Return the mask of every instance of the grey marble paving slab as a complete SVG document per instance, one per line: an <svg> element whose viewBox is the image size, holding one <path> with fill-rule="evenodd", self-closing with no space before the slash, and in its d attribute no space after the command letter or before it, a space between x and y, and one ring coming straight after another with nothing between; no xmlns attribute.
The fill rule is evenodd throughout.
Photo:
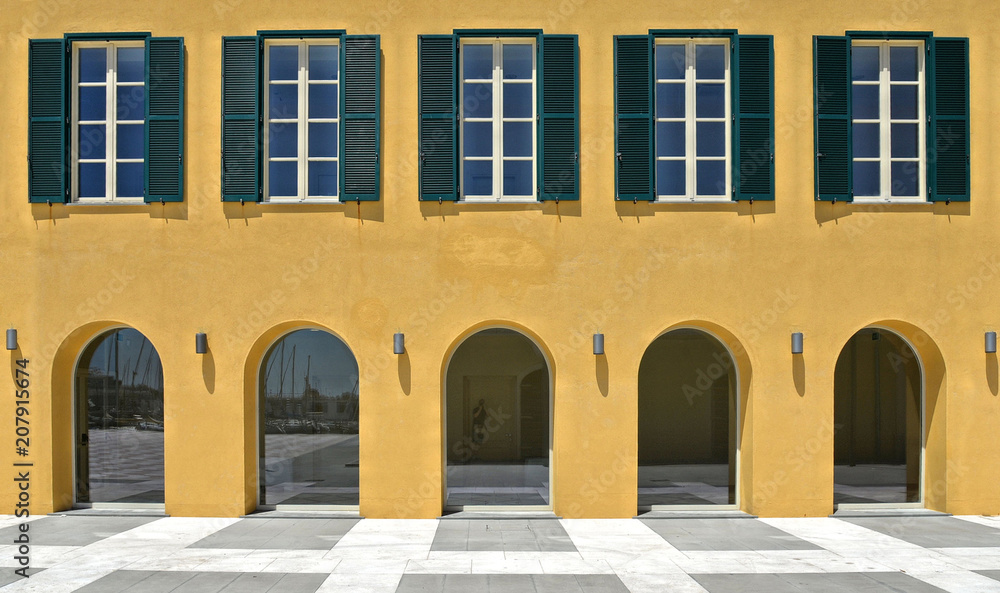
<svg viewBox="0 0 1000 593"><path fill-rule="evenodd" d="M970 547L1000 547L1000 529L995 528L950 517L911 517L877 517L865 518L857 517L845 518L841 520L926 548Z"/></svg>
<svg viewBox="0 0 1000 593"><path fill-rule="evenodd" d="M72 517L62 516L48 516L29 523L28 534L32 545L85 546L109 537L135 528L157 520L155 517L140 517L76 516ZM20 534L18 525L0 529L0 542L12 541Z"/></svg>
<svg viewBox="0 0 1000 593"><path fill-rule="evenodd" d="M888 573L820 573L798 574L712 574L690 575L710 593L811 593L815 592L834 593L943 593L943 590L905 574L896 572Z"/></svg>
<svg viewBox="0 0 1000 593"><path fill-rule="evenodd" d="M642 522L680 551L728 551L751 550L818 550L822 548L762 522L742 519L651 519L639 518Z"/></svg>
<svg viewBox="0 0 1000 593"><path fill-rule="evenodd" d="M276 518L272 519L244 519L192 544L190 548L275 549L330 549L349 531L358 523L360 519L339 518L329 519L297 519Z"/></svg>
<svg viewBox="0 0 1000 593"><path fill-rule="evenodd" d="M576 548L566 531L558 521L541 519L503 519L499 520L452 520L439 522L430 551L528 551L575 552Z"/></svg>
<svg viewBox="0 0 1000 593"><path fill-rule="evenodd" d="M120 570L111 573L79 589L77 593L277 593L315 593L326 579L328 574L309 573L297 574L275 573L204 572L176 571L140 571Z"/></svg>
<svg viewBox="0 0 1000 593"><path fill-rule="evenodd" d="M524 593L528 592L541 593L629 593L629 591L616 575L541 575L537 574L441 575L428 575L406 574L400 580L395 593Z"/></svg>

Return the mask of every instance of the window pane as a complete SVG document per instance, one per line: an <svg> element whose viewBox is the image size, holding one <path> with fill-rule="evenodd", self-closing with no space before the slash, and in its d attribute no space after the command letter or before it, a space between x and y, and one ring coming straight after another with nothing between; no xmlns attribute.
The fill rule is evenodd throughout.
<svg viewBox="0 0 1000 593"><path fill-rule="evenodd" d="M697 156L725 156L726 152L725 133L725 122L698 122L696 125L696 136Z"/></svg>
<svg viewBox="0 0 1000 593"><path fill-rule="evenodd" d="M332 197L337 195L338 191L338 169L336 161L312 161L308 163L308 179L309 195L316 197Z"/></svg>
<svg viewBox="0 0 1000 593"><path fill-rule="evenodd" d="M532 150L533 146L532 137L532 122L505 122L503 125L503 155L507 157L514 156L532 156Z"/></svg>
<svg viewBox="0 0 1000 593"><path fill-rule="evenodd" d="M269 49L269 80L298 80L298 50L297 46L271 46Z"/></svg>
<svg viewBox="0 0 1000 593"><path fill-rule="evenodd" d="M852 115L854 119L879 119L879 91L880 87L877 85L853 85L852 92Z"/></svg>
<svg viewBox="0 0 1000 593"><path fill-rule="evenodd" d="M532 78L532 53L533 47L529 44L508 44L504 43L502 47L503 61L503 79L513 79L528 80Z"/></svg>
<svg viewBox="0 0 1000 593"><path fill-rule="evenodd" d="M661 45L657 44L655 49L656 71L656 78L660 80L680 80L684 78L685 64L685 46L681 45Z"/></svg>
<svg viewBox="0 0 1000 593"><path fill-rule="evenodd" d="M463 113L465 117L491 117L493 97L492 85L488 83L464 83L463 106Z"/></svg>
<svg viewBox="0 0 1000 593"><path fill-rule="evenodd" d="M463 144L464 156L480 156L487 157L492 156L493 140L492 135L493 127L490 122L464 122L464 133Z"/></svg>
<svg viewBox="0 0 1000 593"><path fill-rule="evenodd" d="M106 183L106 167L104 163L79 163L79 193L80 197L105 197Z"/></svg>
<svg viewBox="0 0 1000 593"><path fill-rule="evenodd" d="M532 91L534 85L519 83L508 83L503 85L503 116L513 118L532 117L532 110L534 99Z"/></svg>
<svg viewBox="0 0 1000 593"><path fill-rule="evenodd" d="M917 161L909 161L905 162L893 162L891 165L891 192L892 196L917 196L919 192L917 182L919 167Z"/></svg>
<svg viewBox="0 0 1000 593"><path fill-rule="evenodd" d="M874 157L880 157L880 143L879 124L859 124L855 123L853 126L853 156L857 158Z"/></svg>
<svg viewBox="0 0 1000 593"><path fill-rule="evenodd" d="M464 79L492 79L493 61L493 45L482 45L466 44L462 46L463 72Z"/></svg>
<svg viewBox="0 0 1000 593"><path fill-rule="evenodd" d="M704 45L700 44L696 46L696 79L723 79L725 76L725 46L721 45Z"/></svg>
<svg viewBox="0 0 1000 593"><path fill-rule="evenodd" d="M339 55L339 47L334 45L311 45L308 50L309 60L309 80L337 80L338 75Z"/></svg>
<svg viewBox="0 0 1000 593"><path fill-rule="evenodd" d="M79 116L80 120L94 120L103 121L106 117L106 86L100 86L98 87L79 87Z"/></svg>
<svg viewBox="0 0 1000 593"><path fill-rule="evenodd" d="M125 197L143 197L144 175L144 163L119 163L117 166L117 173L116 196L120 198Z"/></svg>
<svg viewBox="0 0 1000 593"><path fill-rule="evenodd" d="M890 90L891 106L891 118L896 119L918 119L918 87L915 85L892 85Z"/></svg>
<svg viewBox="0 0 1000 593"><path fill-rule="evenodd" d="M678 83L660 83L656 85L656 117L661 118L683 118L685 115L685 85Z"/></svg>
<svg viewBox="0 0 1000 593"><path fill-rule="evenodd" d="M685 124L682 122L657 122L656 125L657 136L656 140L657 152L657 156L684 156L686 151L685 138Z"/></svg>
<svg viewBox="0 0 1000 593"><path fill-rule="evenodd" d="M895 81L917 81L917 64L918 56L916 47L890 47L890 80Z"/></svg>
<svg viewBox="0 0 1000 593"><path fill-rule="evenodd" d="M503 163L503 194L506 196L526 196L532 194L532 179L533 161L509 161L505 160Z"/></svg>
<svg viewBox="0 0 1000 593"><path fill-rule="evenodd" d="M878 162L866 161L855 161L853 164L853 187L855 196L880 196L880 165Z"/></svg>
<svg viewBox="0 0 1000 593"><path fill-rule="evenodd" d="M339 85L331 84L314 84L308 86L308 113L310 118L337 118L339 109Z"/></svg>
<svg viewBox="0 0 1000 593"><path fill-rule="evenodd" d="M145 86L120 86L116 88L117 102L117 116L118 120L145 120Z"/></svg>
<svg viewBox="0 0 1000 593"><path fill-rule="evenodd" d="M273 123L268 125L268 156L272 158L279 157L297 157L298 131L297 125L293 123Z"/></svg>
<svg viewBox="0 0 1000 593"><path fill-rule="evenodd" d="M269 87L269 113L271 118L279 119L286 118L296 118L298 115L298 89L297 85L291 84L271 84Z"/></svg>
<svg viewBox="0 0 1000 593"><path fill-rule="evenodd" d="M726 161L699 161L696 163L697 175L696 179L697 185L696 191L699 196L716 196L725 195L725 179Z"/></svg>
<svg viewBox="0 0 1000 593"><path fill-rule="evenodd" d="M96 125L83 125L79 126L79 153L78 157L82 159L102 159L106 158L106 126L102 124Z"/></svg>
<svg viewBox="0 0 1000 593"><path fill-rule="evenodd" d="M309 147L308 156L313 157L336 157L338 153L339 139L337 123L309 123L308 140Z"/></svg>
<svg viewBox="0 0 1000 593"><path fill-rule="evenodd" d="M918 157L918 124L892 124L890 133L891 135L891 156L894 158Z"/></svg>
<svg viewBox="0 0 1000 593"><path fill-rule="evenodd" d="M281 162L269 162L269 195L278 197L283 196L297 196L297 162L281 161Z"/></svg>
<svg viewBox="0 0 1000 593"><path fill-rule="evenodd" d="M493 165L492 161L467 161L464 162L464 194L476 196L492 195L493 191L493 183L492 179Z"/></svg>
<svg viewBox="0 0 1000 593"><path fill-rule="evenodd" d="M116 150L118 158L144 158L145 128L144 124L119 124L117 127Z"/></svg>
<svg viewBox="0 0 1000 593"><path fill-rule="evenodd" d="M105 82L107 79L107 51L103 48L81 48L78 53L78 59L80 64L79 75L80 82Z"/></svg>
<svg viewBox="0 0 1000 593"><path fill-rule="evenodd" d="M656 161L656 181L657 195L666 196L683 196L686 192L686 166L684 161Z"/></svg>
<svg viewBox="0 0 1000 593"><path fill-rule="evenodd" d="M117 78L118 82L143 82L145 79L145 49L141 47L129 48L124 47L117 49Z"/></svg>
<svg viewBox="0 0 1000 593"><path fill-rule="evenodd" d="M698 83L696 86L696 117L725 117L725 107L726 103L725 94L725 84L716 84Z"/></svg>
<svg viewBox="0 0 1000 593"><path fill-rule="evenodd" d="M853 46L851 53L852 81L877 81L879 78L879 48L874 46Z"/></svg>

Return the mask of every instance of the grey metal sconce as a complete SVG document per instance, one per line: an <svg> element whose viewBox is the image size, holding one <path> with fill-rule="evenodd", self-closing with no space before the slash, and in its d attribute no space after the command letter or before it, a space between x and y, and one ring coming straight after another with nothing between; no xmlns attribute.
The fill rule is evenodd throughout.
<svg viewBox="0 0 1000 593"><path fill-rule="evenodd" d="M17 342L17 330L12 328L7 330L6 335L6 346L7 350L17 350L18 347Z"/></svg>
<svg viewBox="0 0 1000 593"><path fill-rule="evenodd" d="M993 331L989 331L985 333L985 353L995 354L997 351L997 332Z"/></svg>
<svg viewBox="0 0 1000 593"><path fill-rule="evenodd" d="M803 354L803 334L800 332L793 332L791 335L791 350L792 354Z"/></svg>
<svg viewBox="0 0 1000 593"><path fill-rule="evenodd" d="M404 333L398 332L393 335L393 354L400 355L405 353Z"/></svg>
<svg viewBox="0 0 1000 593"><path fill-rule="evenodd" d="M605 354L604 347L604 333L594 333L593 336L593 355L601 355Z"/></svg>
<svg viewBox="0 0 1000 593"><path fill-rule="evenodd" d="M196 354L203 354L207 353L208 348L207 343L207 337L206 333L198 332L200 333L196 333Z"/></svg>

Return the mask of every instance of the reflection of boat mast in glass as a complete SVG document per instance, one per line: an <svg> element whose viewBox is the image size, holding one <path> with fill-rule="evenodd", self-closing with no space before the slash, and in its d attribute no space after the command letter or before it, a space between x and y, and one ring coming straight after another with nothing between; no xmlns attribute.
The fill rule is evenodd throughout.
<svg viewBox="0 0 1000 593"><path fill-rule="evenodd" d="M90 354L87 382L88 425L92 428L136 428L142 430L163 430L163 377L158 355L146 337L134 330L124 329L114 331L97 345Z"/></svg>

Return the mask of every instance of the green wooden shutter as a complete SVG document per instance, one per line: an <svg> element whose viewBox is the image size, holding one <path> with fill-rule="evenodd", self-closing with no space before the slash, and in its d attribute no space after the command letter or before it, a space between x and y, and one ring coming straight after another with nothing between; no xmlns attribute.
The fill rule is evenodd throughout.
<svg viewBox="0 0 1000 593"><path fill-rule="evenodd" d="M538 170L539 186L538 197L539 201L554 200L579 200L579 132L578 123L579 103L578 80L578 44L576 35L543 35L540 39L539 115L539 157Z"/></svg>
<svg viewBox="0 0 1000 593"><path fill-rule="evenodd" d="M737 70L734 113L735 117L735 143L733 171L733 178L736 200L774 200L773 36L743 35L734 37Z"/></svg>
<svg viewBox="0 0 1000 593"><path fill-rule="evenodd" d="M342 201L375 201L379 200L380 178L379 152L380 148L380 37L376 35L346 35L344 41L344 67L343 71L344 101L342 139Z"/></svg>
<svg viewBox="0 0 1000 593"><path fill-rule="evenodd" d="M814 102L815 124L814 134L815 148L815 185L816 199L826 201L852 201L851 118L850 113L850 43L847 37L815 36L814 41Z"/></svg>
<svg viewBox="0 0 1000 593"><path fill-rule="evenodd" d="M63 39L29 40L29 98L28 162L29 170L28 183L29 203L65 203L68 199L68 191L66 159L67 150L66 73L66 45Z"/></svg>
<svg viewBox="0 0 1000 593"><path fill-rule="evenodd" d="M145 202L175 202L183 200L183 106L184 50L183 38L149 38L146 47L147 74L146 135Z"/></svg>
<svg viewBox="0 0 1000 593"><path fill-rule="evenodd" d="M652 84L653 77L652 62L652 38L646 35L638 36L615 36L615 108L616 120L615 141L616 200L655 200L654 169Z"/></svg>
<svg viewBox="0 0 1000 593"><path fill-rule="evenodd" d="M418 41L418 72L420 185L419 199L456 201L459 195L458 170L457 38L452 35L421 35Z"/></svg>
<svg viewBox="0 0 1000 593"><path fill-rule="evenodd" d="M971 193L970 175L969 47L967 38L931 38L931 49L932 75L928 76L929 84L928 95L932 104L927 107L931 117L928 133L928 201L969 201Z"/></svg>
<svg viewBox="0 0 1000 593"><path fill-rule="evenodd" d="M261 139L260 108L260 55L259 42L256 36L223 37L222 46L222 201L259 201L261 197L260 164Z"/></svg>

